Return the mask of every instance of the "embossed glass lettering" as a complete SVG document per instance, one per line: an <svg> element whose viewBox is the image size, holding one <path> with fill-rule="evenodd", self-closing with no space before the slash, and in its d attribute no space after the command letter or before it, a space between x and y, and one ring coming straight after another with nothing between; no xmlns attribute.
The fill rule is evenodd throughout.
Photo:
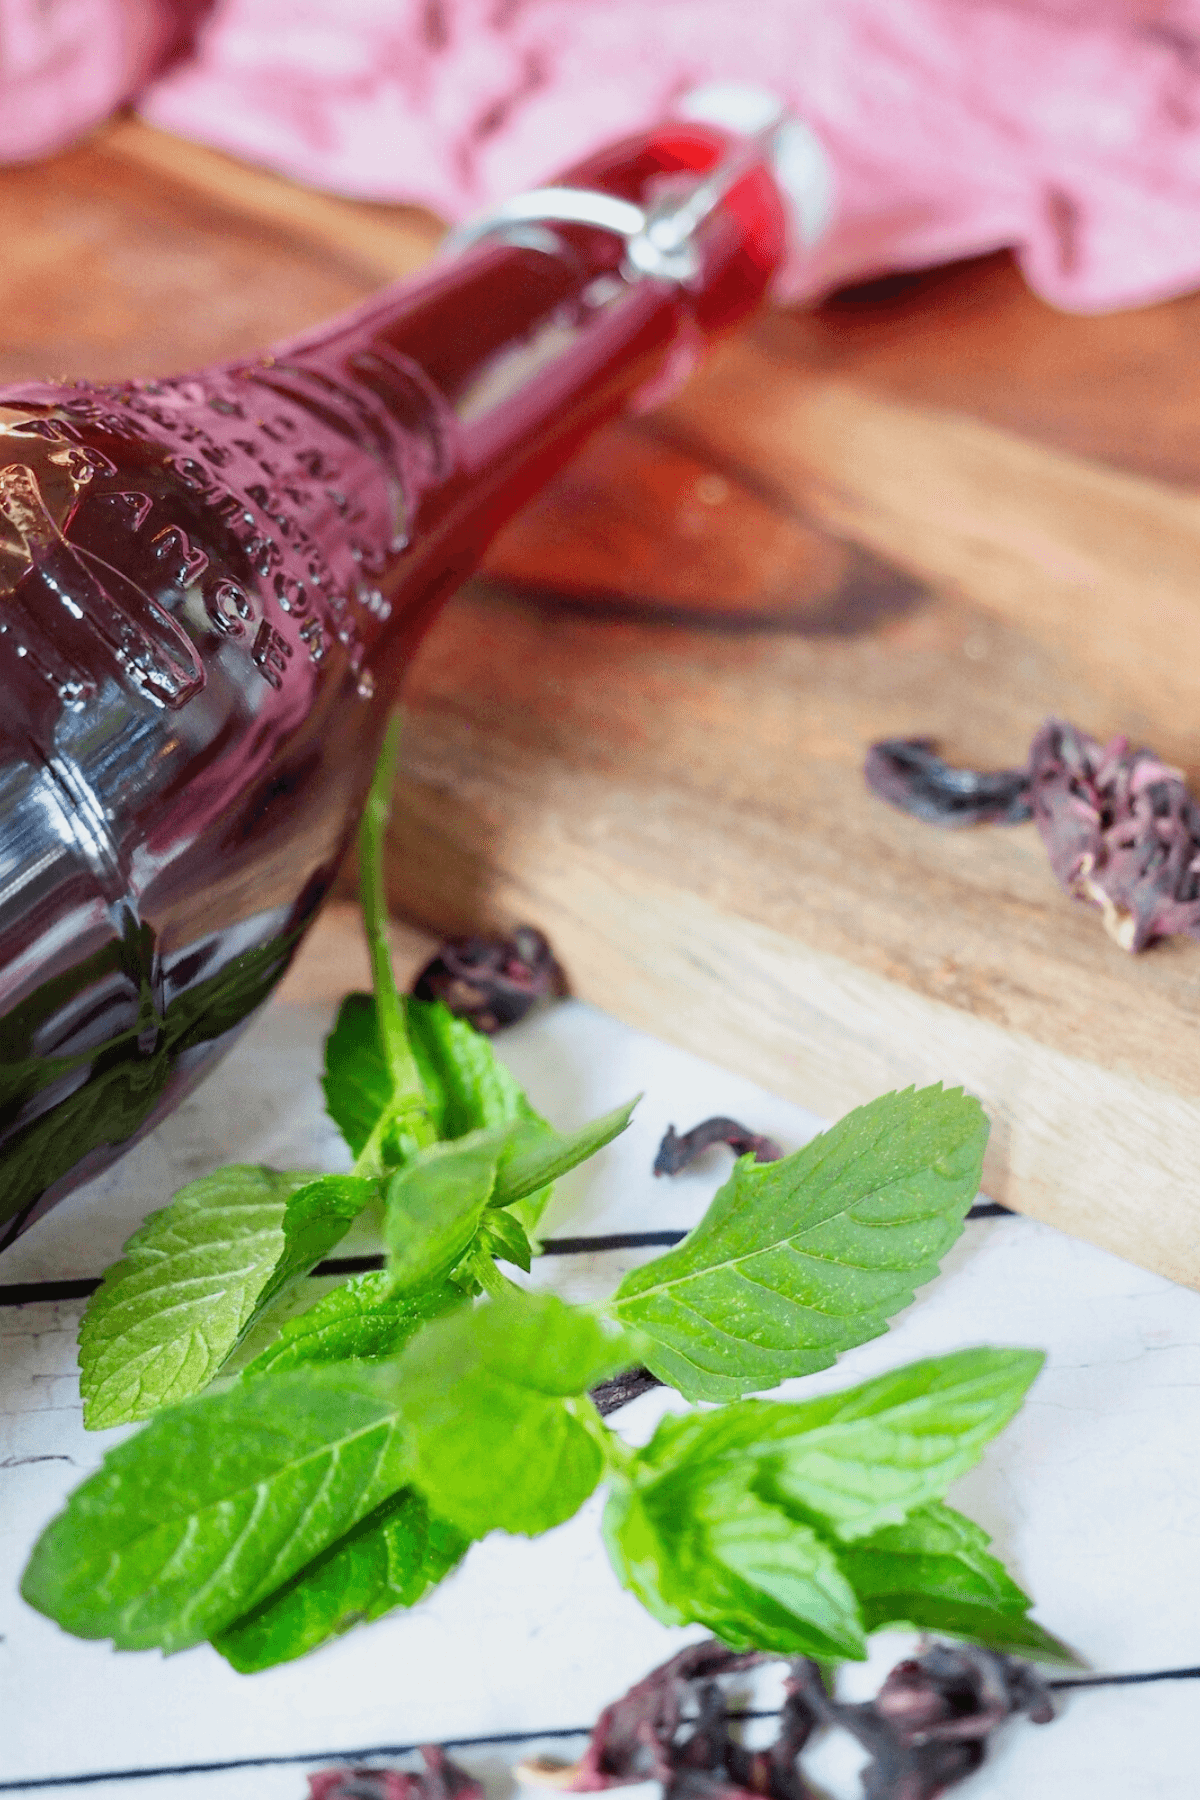
<svg viewBox="0 0 1200 1800"><path fill-rule="evenodd" d="M255 610L251 599L239 585L227 578L205 587L204 593L206 608L213 623L219 631L231 636L245 636L248 626L255 619Z"/></svg>
<svg viewBox="0 0 1200 1800"><path fill-rule="evenodd" d="M259 575L265 578L282 562L282 554L273 540L264 536L254 536L244 543L244 548L251 565Z"/></svg>
<svg viewBox="0 0 1200 1800"><path fill-rule="evenodd" d="M295 436L297 425L292 418L284 414L279 414L269 421L258 421L259 428L270 438L277 443L285 443Z"/></svg>
<svg viewBox="0 0 1200 1800"><path fill-rule="evenodd" d="M169 457L166 465L177 474L187 487L195 491L206 493L210 486L211 478L204 466L191 457Z"/></svg>
<svg viewBox="0 0 1200 1800"><path fill-rule="evenodd" d="M40 418L23 421L11 428L15 435L34 436L53 442L78 442L80 438L79 430L67 420Z"/></svg>
<svg viewBox="0 0 1200 1800"><path fill-rule="evenodd" d="M277 572L274 579L274 590L280 606L285 612L299 615L308 612L309 602L303 584L292 577Z"/></svg>
<svg viewBox="0 0 1200 1800"><path fill-rule="evenodd" d="M124 514L123 521L129 531L136 533L140 529L152 507L152 501L148 495L138 490L124 490L95 497L96 499L119 509Z"/></svg>
<svg viewBox="0 0 1200 1800"><path fill-rule="evenodd" d="M276 689L282 688L282 678L292 657L292 647L268 621L263 620L255 637L252 653L253 661L265 679Z"/></svg>
<svg viewBox="0 0 1200 1800"><path fill-rule="evenodd" d="M97 474L112 476L118 472L116 464L100 452L89 448L73 446L50 455L49 462L64 467L70 479L77 485L86 485Z"/></svg>
<svg viewBox="0 0 1200 1800"><path fill-rule="evenodd" d="M36 653L44 675L61 694L63 682L76 683L80 672L70 655L73 636L83 645L106 644L123 673L156 702L177 708L204 686L204 671L191 640L171 616L126 577L65 538L45 504L34 470L25 464L13 463L0 470L0 514L14 530L29 566L14 587L12 598L33 633L53 646L49 655ZM117 583L120 600L109 590Z"/></svg>
<svg viewBox="0 0 1200 1800"><path fill-rule="evenodd" d="M325 655L327 647L322 626L316 618L310 617L301 624L299 634L309 653L311 660L315 663L319 663Z"/></svg>
<svg viewBox="0 0 1200 1800"><path fill-rule="evenodd" d="M209 557L204 551L193 547L186 533L177 526L170 526L157 533L151 542L152 552L162 564L166 575L176 586L187 587L197 580L208 567Z"/></svg>

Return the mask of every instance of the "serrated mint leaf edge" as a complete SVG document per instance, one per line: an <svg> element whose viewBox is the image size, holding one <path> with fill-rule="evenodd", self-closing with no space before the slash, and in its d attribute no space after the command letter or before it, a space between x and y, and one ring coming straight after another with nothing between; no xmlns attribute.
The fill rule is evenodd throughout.
<svg viewBox="0 0 1200 1800"><path fill-rule="evenodd" d="M627 1274L609 1303L612 1314L644 1332L656 1347L646 1356L649 1368L690 1400L727 1401L830 1366L838 1354L885 1332L889 1318L912 1303L917 1288L937 1275L940 1259L956 1239L975 1193L989 1126L975 1097L936 1085L888 1093L854 1110L786 1159L762 1166L742 1157L684 1242ZM935 1130L943 1113L954 1142L936 1154L920 1142L905 1165L863 1192L821 1210L820 1170L833 1156L843 1158L832 1187L844 1191L856 1163L880 1155L894 1137L902 1144ZM801 1241L836 1225L839 1218L883 1234L928 1226L928 1240L896 1262L863 1264ZM931 1178L960 1193L899 1217L873 1220L860 1216L880 1196L901 1183ZM708 1313L684 1297L687 1289L723 1279L743 1285L747 1293L735 1315L744 1329L732 1332L717 1305ZM724 1253L721 1238L746 1227L747 1212L761 1195L774 1208L768 1237ZM874 1287L855 1304L853 1293L842 1296L853 1309L836 1311L814 1302L831 1298L822 1287L823 1271L850 1284L857 1273ZM757 1277L751 1265L780 1278L779 1260L787 1254L796 1259L796 1286L806 1270L810 1278L801 1295ZM798 1196L777 1192L790 1167L798 1170ZM806 1206L798 1221L779 1223L780 1209L798 1201ZM946 1170L947 1156L969 1162L966 1170ZM870 1136L855 1150L854 1136L869 1124ZM751 1332L757 1328L777 1341L755 1342ZM763 1296L756 1326L753 1310L756 1290Z"/></svg>
<svg viewBox="0 0 1200 1800"><path fill-rule="evenodd" d="M267 1568L243 1593L222 1603L220 1578L234 1559L244 1553L247 1530L240 1531L217 1565L164 1624L141 1623L161 1580L151 1580L114 1611L110 1591L119 1578L121 1558L134 1555L156 1537L168 1538L172 1527L185 1526L185 1538L165 1555L161 1569L169 1569L185 1548L193 1555L202 1520L219 1518L235 1502L268 1490L328 1457L331 1471L344 1468L346 1448L379 1433L381 1442L371 1468L330 1544L343 1536L409 1480L410 1461L396 1409L389 1404L340 1438L327 1438L259 1480L247 1480L201 1505L165 1512L145 1506L126 1533L112 1533L115 1542L98 1552L95 1547L95 1510L105 1483L131 1489L126 1472L139 1455L156 1454L160 1437L175 1430L181 1418L205 1408L227 1408L249 1392L256 1400L270 1385L266 1380L199 1397L158 1415L140 1432L109 1451L100 1467L71 1493L64 1508L44 1527L21 1578L20 1591L27 1603L81 1639L111 1639L117 1649L159 1649L171 1654L212 1637L254 1608L330 1546L295 1555L295 1539L307 1526L316 1500L304 1505L290 1534L277 1546ZM359 1397L378 1404L381 1396L365 1370L355 1375L343 1365L274 1376L275 1384L303 1382L316 1391L359 1391ZM80 1596L79 1587L91 1562L98 1566ZM259 1524L263 1509L255 1507L249 1525ZM327 1478L317 1491L325 1505Z"/></svg>
<svg viewBox="0 0 1200 1800"><path fill-rule="evenodd" d="M281 1172L260 1164L234 1164L184 1185L168 1205L150 1214L126 1242L119 1260L108 1269L84 1312L79 1329L80 1382L86 1427L93 1430L131 1423L200 1390L218 1372L254 1320L256 1299L247 1286L225 1347L215 1351L202 1332L203 1365L184 1385L178 1385L178 1369L167 1384L154 1383L147 1398L148 1372L137 1367L148 1357L159 1363L173 1346L182 1357L197 1340L197 1327L191 1327L185 1337L152 1342L133 1356L121 1344L182 1309L210 1308L216 1296L195 1297L194 1290L203 1283L220 1282L232 1286L249 1276L256 1263L190 1274L163 1287L163 1267L211 1252L234 1254L244 1252L252 1238L279 1234L275 1260L259 1259L264 1287L286 1252L284 1224L291 1199L318 1178L307 1172ZM234 1233L207 1244L200 1238L147 1261L157 1239L174 1224L181 1233L221 1216L265 1212L278 1207L278 1222L251 1233ZM267 1183L270 1191L252 1199L227 1201L212 1208L190 1204L190 1196L229 1175ZM141 1311L147 1299L175 1294L175 1300ZM135 1316L122 1324L124 1310L135 1310ZM192 1288L193 1297L178 1297L182 1288Z"/></svg>

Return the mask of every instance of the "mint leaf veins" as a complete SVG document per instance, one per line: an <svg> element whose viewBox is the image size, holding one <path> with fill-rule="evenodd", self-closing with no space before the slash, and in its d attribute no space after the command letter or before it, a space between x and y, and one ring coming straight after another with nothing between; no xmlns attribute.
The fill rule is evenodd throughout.
<svg viewBox="0 0 1200 1800"><path fill-rule="evenodd" d="M962 1092L935 1087L884 1096L856 1110L794 1154L764 1165L742 1157L696 1228L678 1248L627 1275L614 1297L614 1314L653 1340L646 1359L652 1371L692 1400L728 1400L828 1366L839 1352L883 1332L888 1318L912 1300L914 1288L936 1274L940 1257L955 1240L978 1187L989 1125L980 1105Z"/></svg>

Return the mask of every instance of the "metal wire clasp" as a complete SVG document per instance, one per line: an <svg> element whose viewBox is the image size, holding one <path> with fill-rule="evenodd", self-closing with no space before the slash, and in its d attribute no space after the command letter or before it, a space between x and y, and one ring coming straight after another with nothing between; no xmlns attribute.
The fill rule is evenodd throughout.
<svg viewBox="0 0 1200 1800"><path fill-rule="evenodd" d="M629 278L648 277L686 285L698 278L702 266L695 238L699 228L731 190L753 167L771 164L777 139L790 120L783 108L773 120L739 144L713 168L681 190L675 177L661 197L649 209L600 190L551 185L513 196L451 232L443 244L443 254L457 255L491 236L554 253L559 245L545 227L556 223L582 225L611 233L625 240L624 273Z"/></svg>

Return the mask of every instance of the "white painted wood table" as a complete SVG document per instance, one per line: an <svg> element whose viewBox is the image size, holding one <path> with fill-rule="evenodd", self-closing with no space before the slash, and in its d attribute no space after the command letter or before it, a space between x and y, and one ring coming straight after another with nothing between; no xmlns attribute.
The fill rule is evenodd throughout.
<svg viewBox="0 0 1200 1800"><path fill-rule="evenodd" d="M512 1765L540 1749L572 1757L599 1709L691 1635L658 1626L615 1582L598 1539L599 1499L543 1540L488 1539L424 1605L353 1633L308 1660L244 1679L206 1647L169 1659L73 1640L18 1600L17 1578L36 1533L101 1456L112 1435L82 1431L73 1345L83 1301L68 1290L101 1272L142 1217L185 1181L228 1159L344 1168L346 1157L322 1111L317 1071L333 1005L274 1003L212 1078L157 1134L11 1249L0 1269L0 1634L0 1792L90 1792L139 1800L304 1800L307 1772L339 1760L383 1760L420 1741L441 1741L498 1796L512 1791ZM908 1359L982 1342L1045 1347L1050 1358L1023 1413L950 1498L987 1528L1047 1626L1077 1647L1095 1672L1154 1678L1063 1693L1055 1724L1007 1726L982 1772L953 1792L970 1800L1184 1800L1200 1791L1196 1749L1200 1698L1200 1296L1028 1219L988 1216L970 1221L942 1271L885 1337L847 1354L836 1368L794 1386L812 1394L853 1383ZM562 1239L684 1228L698 1217L730 1160L720 1150L672 1183L650 1178L653 1150L668 1121L682 1129L714 1111L735 1114L793 1147L819 1127L819 1120L742 1079L634 1032L584 1005L569 1001L501 1038L499 1048L553 1122L569 1128L642 1088L647 1094L629 1134L561 1185L545 1230ZM600 1296L650 1250L616 1247L545 1256L533 1278L571 1298ZM857 1794L858 1753L834 1737L816 1749L812 1778L835 1800ZM869 1667L847 1672L847 1691L866 1692L912 1638L887 1633ZM623 1431L642 1440L671 1398L660 1389L615 1415ZM351 1238L341 1255L372 1248Z"/></svg>

